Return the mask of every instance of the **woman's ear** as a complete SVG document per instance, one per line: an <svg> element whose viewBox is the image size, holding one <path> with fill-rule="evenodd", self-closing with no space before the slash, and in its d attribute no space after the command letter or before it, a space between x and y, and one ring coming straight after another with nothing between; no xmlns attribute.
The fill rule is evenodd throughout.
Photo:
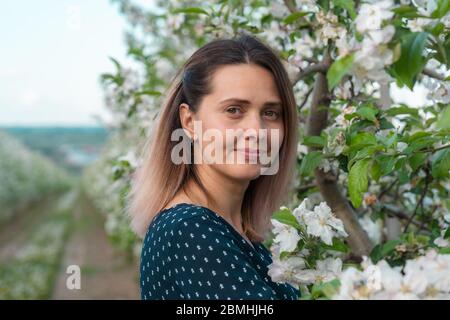
<svg viewBox="0 0 450 320"><path fill-rule="evenodd" d="M179 107L179 114L181 125L184 130L186 135L192 139L194 139L195 138L194 133L194 114L189 105L185 103L181 103Z"/></svg>

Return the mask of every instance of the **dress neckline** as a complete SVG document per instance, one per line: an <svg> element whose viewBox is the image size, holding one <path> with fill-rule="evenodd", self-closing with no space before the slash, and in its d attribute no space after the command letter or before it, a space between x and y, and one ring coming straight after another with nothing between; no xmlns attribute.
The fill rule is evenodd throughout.
<svg viewBox="0 0 450 320"><path fill-rule="evenodd" d="M207 207L201 205L190 203L185 202L181 202L179 203L174 205L168 208L161 210L160 213L164 212L165 211L172 210L176 208L181 205L185 205L197 207L204 209L220 220L220 221L226 225L236 234L248 245L254 250L256 251L256 247L258 244L258 242L253 242L250 240L248 240L241 235L231 223L230 223L223 217L214 211Z"/></svg>

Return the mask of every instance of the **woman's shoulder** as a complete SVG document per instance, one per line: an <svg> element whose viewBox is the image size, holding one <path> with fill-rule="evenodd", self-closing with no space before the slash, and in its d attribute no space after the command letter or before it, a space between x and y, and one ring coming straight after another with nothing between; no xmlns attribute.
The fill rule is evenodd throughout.
<svg viewBox="0 0 450 320"><path fill-rule="evenodd" d="M147 242L149 238L160 237L175 237L184 231L182 229L190 230L189 236L193 236L196 233L207 231L211 232L215 231L223 235L225 234L226 230L216 219L213 219L206 208L194 204L186 203L180 203L160 211L149 226L145 238Z"/></svg>
<svg viewBox="0 0 450 320"><path fill-rule="evenodd" d="M173 224L193 217L203 215L204 213L204 208L200 206L188 203L178 203L169 207L163 209L155 216L154 223L161 223L162 221L166 222L170 220Z"/></svg>

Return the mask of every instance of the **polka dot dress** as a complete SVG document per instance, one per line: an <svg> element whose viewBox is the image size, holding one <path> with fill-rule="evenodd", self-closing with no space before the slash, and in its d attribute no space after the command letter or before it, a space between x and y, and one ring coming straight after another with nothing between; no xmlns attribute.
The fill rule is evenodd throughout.
<svg viewBox="0 0 450 320"><path fill-rule="evenodd" d="M290 285L273 282L268 275L268 266L272 261L271 252L261 243L252 243L253 247L241 236L237 230L222 217L208 208L186 203L181 203L173 207L162 210L152 222L144 239L141 255L140 266L140 278L141 298L145 300L188 299L202 299L239 300L252 299L275 300L298 300L299 290Z"/></svg>

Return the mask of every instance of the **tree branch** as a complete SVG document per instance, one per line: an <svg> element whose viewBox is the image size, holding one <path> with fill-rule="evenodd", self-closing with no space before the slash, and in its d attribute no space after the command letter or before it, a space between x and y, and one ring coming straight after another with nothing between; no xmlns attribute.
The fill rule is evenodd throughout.
<svg viewBox="0 0 450 320"><path fill-rule="evenodd" d="M329 64L322 63L318 63L309 66L299 72L295 78L292 83L292 85L294 85L299 81L314 73L326 73L329 67Z"/></svg>
<svg viewBox="0 0 450 320"><path fill-rule="evenodd" d="M381 201L381 198L398 182L398 178L397 178L393 180L386 188L382 190L378 196L378 200Z"/></svg>
<svg viewBox="0 0 450 320"><path fill-rule="evenodd" d="M295 5L295 0L284 0L284 3L290 12L293 13L297 12L297 9Z"/></svg>
<svg viewBox="0 0 450 320"><path fill-rule="evenodd" d="M299 192L303 192L309 190L311 188L315 187L317 183L313 182L299 187L298 187L296 191Z"/></svg>
<svg viewBox="0 0 450 320"><path fill-rule="evenodd" d="M303 101L299 107L298 110L299 111L304 107L307 102L307 101L309 98L309 97L313 91L313 88L312 88L310 89L309 89L305 96L305 97Z"/></svg>
<svg viewBox="0 0 450 320"><path fill-rule="evenodd" d="M415 207L413 214L410 217L404 229L404 233L406 233L415 216L416 216L418 212L418 208L421 207L423 213L423 201L426 195L430 181L429 171L426 167L425 169L426 173L425 180L425 185L422 192L421 196Z"/></svg>
<svg viewBox="0 0 450 320"><path fill-rule="evenodd" d="M424 68L422 72L423 74L436 79L442 81L446 80L445 79L445 76L442 75L433 70L428 68Z"/></svg>
<svg viewBox="0 0 450 320"><path fill-rule="evenodd" d="M359 223L355 213L346 198L342 194L339 189L336 179L328 179L326 173L316 167L315 172L316 181L321 194L338 218L342 220L349 235L347 240L354 253L360 256L369 254L373 246L368 236ZM324 73L320 72L316 75L310 113L308 121L308 135L315 136L319 136L322 131L327 125L328 111L331 100L326 77ZM331 62L331 57L327 51L321 64L328 66Z"/></svg>
<svg viewBox="0 0 450 320"><path fill-rule="evenodd" d="M383 207L383 208L387 210L387 213L389 216L398 218L402 220L408 220L412 217L411 216L405 213L398 208L392 205L388 204L384 204ZM413 220L411 220L411 224L412 224L418 227L423 230L429 230L419 223Z"/></svg>

